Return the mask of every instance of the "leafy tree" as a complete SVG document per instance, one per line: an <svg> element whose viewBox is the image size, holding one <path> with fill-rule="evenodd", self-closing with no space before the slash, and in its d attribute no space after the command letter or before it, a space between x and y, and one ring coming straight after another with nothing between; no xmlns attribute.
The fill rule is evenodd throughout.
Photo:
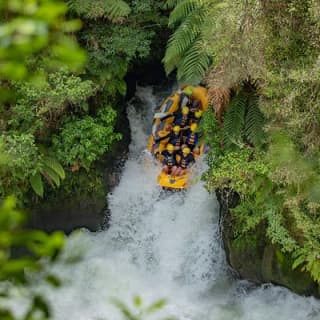
<svg viewBox="0 0 320 320"><path fill-rule="evenodd" d="M237 2L222 0L209 7L209 1L203 2L209 22L205 23L201 26L202 46L212 59L213 63L206 77L212 102L219 116L222 110L227 109L224 119L224 147L220 152L212 151L208 159L210 168L206 175L209 188L232 188L241 194L241 204L232 211L234 238L239 239L249 232L255 232L256 228L263 230L266 241L276 244L285 252L290 253L294 260L292 268L301 268L309 273L320 284L319 243L319 214L320 210L319 183L320 179L319 154L319 134L320 122L318 58L320 45L318 34L319 26L319 10L315 1L269 1L253 0ZM246 83L255 83L255 90L249 92L243 89ZM211 131L215 139L221 139L221 130ZM252 147L261 145L261 141L265 142L263 151ZM172 5L180 3L182 8L183 1L171 1ZM177 62L187 52L182 50ZM264 131L265 138L261 139Z"/></svg>
<svg viewBox="0 0 320 320"><path fill-rule="evenodd" d="M116 113L112 108L108 107L100 110L96 119L89 116L83 118L75 121L68 121L62 126L60 135L53 136L53 152L57 157L65 166L69 166L73 171L77 171L82 167L89 170L93 162L95 161L109 149L113 142L121 139L121 134L116 134L113 130L116 117Z"/></svg>
<svg viewBox="0 0 320 320"><path fill-rule="evenodd" d="M30 281L45 282L55 287L60 286L60 280L53 274L47 271L45 266L45 262L54 263L58 258L64 242L64 236L61 232L56 232L50 235L40 231L32 230L27 230L22 227L22 223L25 219L24 215L15 209L15 199L9 196L0 207L0 235L1 239L0 250L0 301L5 302L9 300L12 294L10 289L13 285L22 291L27 290L28 294L25 296L29 301L29 306L22 319L27 320L36 319L49 319L51 315L51 311L46 299L31 289ZM0 315L1 319L16 320L14 310L2 303L0 309ZM14 257L12 252L16 252L19 250L19 257Z"/></svg>
<svg viewBox="0 0 320 320"><path fill-rule="evenodd" d="M205 1L191 0L167 0L165 7L169 9L174 8L171 13L169 19L169 27L177 28L169 40L165 56L163 60L166 70L168 74L176 68L178 69L177 78L183 82L199 83L211 64L211 61L210 57L203 47L204 35L205 26L208 21L208 5Z"/></svg>
<svg viewBox="0 0 320 320"><path fill-rule="evenodd" d="M0 15L4 18L1 26L0 45L1 75L2 91L0 105L1 151L5 159L0 168L0 199L13 193L17 196L21 204L29 190L34 190L39 196L43 196L44 188L43 178L53 187L59 186L65 176L64 169L44 148L63 113L69 112L69 108L78 105L85 107L85 100L94 93L91 83L71 75L70 70L75 71L82 67L85 60L85 55L76 42L70 37L70 33L79 29L80 25L79 20L66 20L67 5L61 1L33 1L26 3L19 0L15 1L2 1L0 7Z"/></svg>
<svg viewBox="0 0 320 320"><path fill-rule="evenodd" d="M75 13L80 16L84 16L90 19L106 18L112 21L118 21L122 18L128 16L131 10L129 5L125 1L119 0L100 0L96 1L84 0L69 0L67 1L70 11Z"/></svg>
<svg viewBox="0 0 320 320"><path fill-rule="evenodd" d="M68 65L69 68L77 69L83 64L85 56L76 43L67 36L67 33L73 32L79 29L79 21L75 20L66 21L65 16L67 9L66 4L62 1L57 1L51 0L47 1L39 0L32 1L26 4L21 1L10 1L6 0L1 2L0 7L0 15L3 21L0 26L1 32L0 40L1 78L8 80L21 80L27 78L34 77L37 73L28 68L29 60L37 55L41 55L46 56L46 64L53 67L59 65Z"/></svg>
<svg viewBox="0 0 320 320"><path fill-rule="evenodd" d="M264 115L259 108L259 99L256 89L246 85L241 88L239 93L234 96L231 101L224 118L223 128L224 134L224 143L225 147L240 146L246 143L248 143L258 147L261 147L265 136L263 130L265 123L265 119Z"/></svg>

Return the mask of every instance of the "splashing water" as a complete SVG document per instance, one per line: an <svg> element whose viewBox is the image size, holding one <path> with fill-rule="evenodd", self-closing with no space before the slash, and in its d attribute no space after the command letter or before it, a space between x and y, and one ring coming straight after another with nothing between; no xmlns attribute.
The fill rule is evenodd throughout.
<svg viewBox="0 0 320 320"><path fill-rule="evenodd" d="M132 135L129 159L126 163L120 184L108 197L108 202L111 213L111 224L109 230L96 233L82 231L71 237L66 248L65 256L71 255L80 248L84 253L82 261L74 265L56 265L53 270L65 281L61 289L50 291L46 288L42 288L53 304L54 318L60 320L122 319L120 313L110 302L110 297L116 297L130 306L133 296L140 295L145 303L149 304L160 298L166 298L168 302L167 306L157 314L159 319L165 316L173 316L180 320L204 320L208 319L223 320L262 320L266 319L289 320L320 320L320 304L316 299L300 297L283 288L267 285L255 289L248 282L232 280L229 274L219 234L218 204L215 198L207 193L201 182L197 182L184 193L164 194L156 183L156 177L160 170L159 164L155 163L145 150L152 121L152 113L156 105L157 99L150 88L139 88L137 95L140 101L128 106ZM200 160L196 166L196 174L200 174L206 168L204 162Z"/></svg>

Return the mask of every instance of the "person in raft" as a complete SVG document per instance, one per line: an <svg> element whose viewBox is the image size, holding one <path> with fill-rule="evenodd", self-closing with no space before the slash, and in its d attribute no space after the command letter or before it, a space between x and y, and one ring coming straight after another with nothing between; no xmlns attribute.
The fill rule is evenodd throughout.
<svg viewBox="0 0 320 320"><path fill-rule="evenodd" d="M177 164L176 157L176 153L172 144L168 144L165 150L160 153L164 156L162 163L164 165L163 170L166 174L176 175L177 169L178 169Z"/></svg>
<svg viewBox="0 0 320 320"><path fill-rule="evenodd" d="M190 102L187 106L189 107L189 116L190 118L194 118L195 117L195 113L199 111L201 111L201 103L200 101L196 99L192 99L192 101L190 98Z"/></svg>
<svg viewBox="0 0 320 320"><path fill-rule="evenodd" d="M168 143L173 145L176 151L180 150L182 143L182 139L181 130L180 126L176 125L177 126L174 126L171 135L170 133L169 141Z"/></svg>
<svg viewBox="0 0 320 320"><path fill-rule="evenodd" d="M182 136L180 130L180 126L174 126L173 129L171 125L168 125L164 130L158 133L158 134L160 137L156 139L155 138L155 143L159 143L160 142L166 144L170 144L174 145L175 149L175 150L179 150L181 148L182 140Z"/></svg>
<svg viewBox="0 0 320 320"><path fill-rule="evenodd" d="M198 112L197 110L191 118L190 116L190 124L194 123L199 124L200 120L201 120L202 112L200 109Z"/></svg>
<svg viewBox="0 0 320 320"><path fill-rule="evenodd" d="M186 144L191 151L193 151L195 148L197 144L199 137L198 138L198 133L196 133L197 128L197 124L196 123L192 123L186 139Z"/></svg>
<svg viewBox="0 0 320 320"><path fill-rule="evenodd" d="M179 125L181 130L185 130L189 129L189 124L190 120L189 115L189 108L187 107L183 107L182 110L180 117L175 118L174 123L174 125Z"/></svg>
<svg viewBox="0 0 320 320"><path fill-rule="evenodd" d="M193 154L191 152L190 148L186 147L185 146L182 150L182 153L180 153L180 158L179 165L176 171L176 175L179 176L180 176L186 173L186 171L195 161Z"/></svg>

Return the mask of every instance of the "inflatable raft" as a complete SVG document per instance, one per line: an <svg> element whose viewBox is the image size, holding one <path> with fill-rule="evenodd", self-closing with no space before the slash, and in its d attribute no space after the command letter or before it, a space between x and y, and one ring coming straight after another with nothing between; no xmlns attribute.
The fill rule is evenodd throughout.
<svg viewBox="0 0 320 320"><path fill-rule="evenodd" d="M159 108L155 112L152 130L152 132L149 138L148 149L161 163L164 157L158 154L166 149L169 138L165 139L161 139L169 134L166 128L173 123L174 119L173 113L179 111L180 95L179 91L177 91L163 101ZM179 176L174 176L167 174L162 171L158 177L158 184L162 187L168 189L175 189L177 190L186 189L190 183L190 173L189 171L183 175ZM206 88L199 86L186 86L192 90L191 98L200 101L200 108L202 111L206 111L208 107L208 96ZM203 151L203 145L200 148L200 155ZM184 90L185 86L179 90ZM160 138L162 141L157 142ZM198 154L194 156L197 158Z"/></svg>

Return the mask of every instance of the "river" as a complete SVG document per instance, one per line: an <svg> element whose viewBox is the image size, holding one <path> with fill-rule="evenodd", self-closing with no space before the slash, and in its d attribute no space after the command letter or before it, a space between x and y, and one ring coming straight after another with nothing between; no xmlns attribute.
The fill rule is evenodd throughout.
<svg viewBox="0 0 320 320"><path fill-rule="evenodd" d="M132 136L129 158L123 170L121 182L107 198L111 215L110 229L92 234L84 229L71 236L64 253L65 257L72 256L78 251L82 252L82 260L76 264L58 264L53 269L64 281L64 286L57 290L41 289L53 304L54 318L58 320L119 320L124 318L111 301L111 297L116 297L133 309L132 298L138 294L146 305L164 297L167 301L167 305L159 311L145 319L164 319L170 316L180 320L320 320L320 302L312 297L308 298L298 296L286 289L268 284L257 288L248 282L235 279L227 266L219 232L219 213L217 200L205 190L202 183L198 177L205 168L205 161L200 160L195 171L194 185L185 193L165 193L156 185L156 177L160 170L160 166L152 160L145 150L152 119L152 112L158 100L151 87L139 88L137 93L138 99L128 107ZM166 92L159 92L160 97Z"/></svg>

